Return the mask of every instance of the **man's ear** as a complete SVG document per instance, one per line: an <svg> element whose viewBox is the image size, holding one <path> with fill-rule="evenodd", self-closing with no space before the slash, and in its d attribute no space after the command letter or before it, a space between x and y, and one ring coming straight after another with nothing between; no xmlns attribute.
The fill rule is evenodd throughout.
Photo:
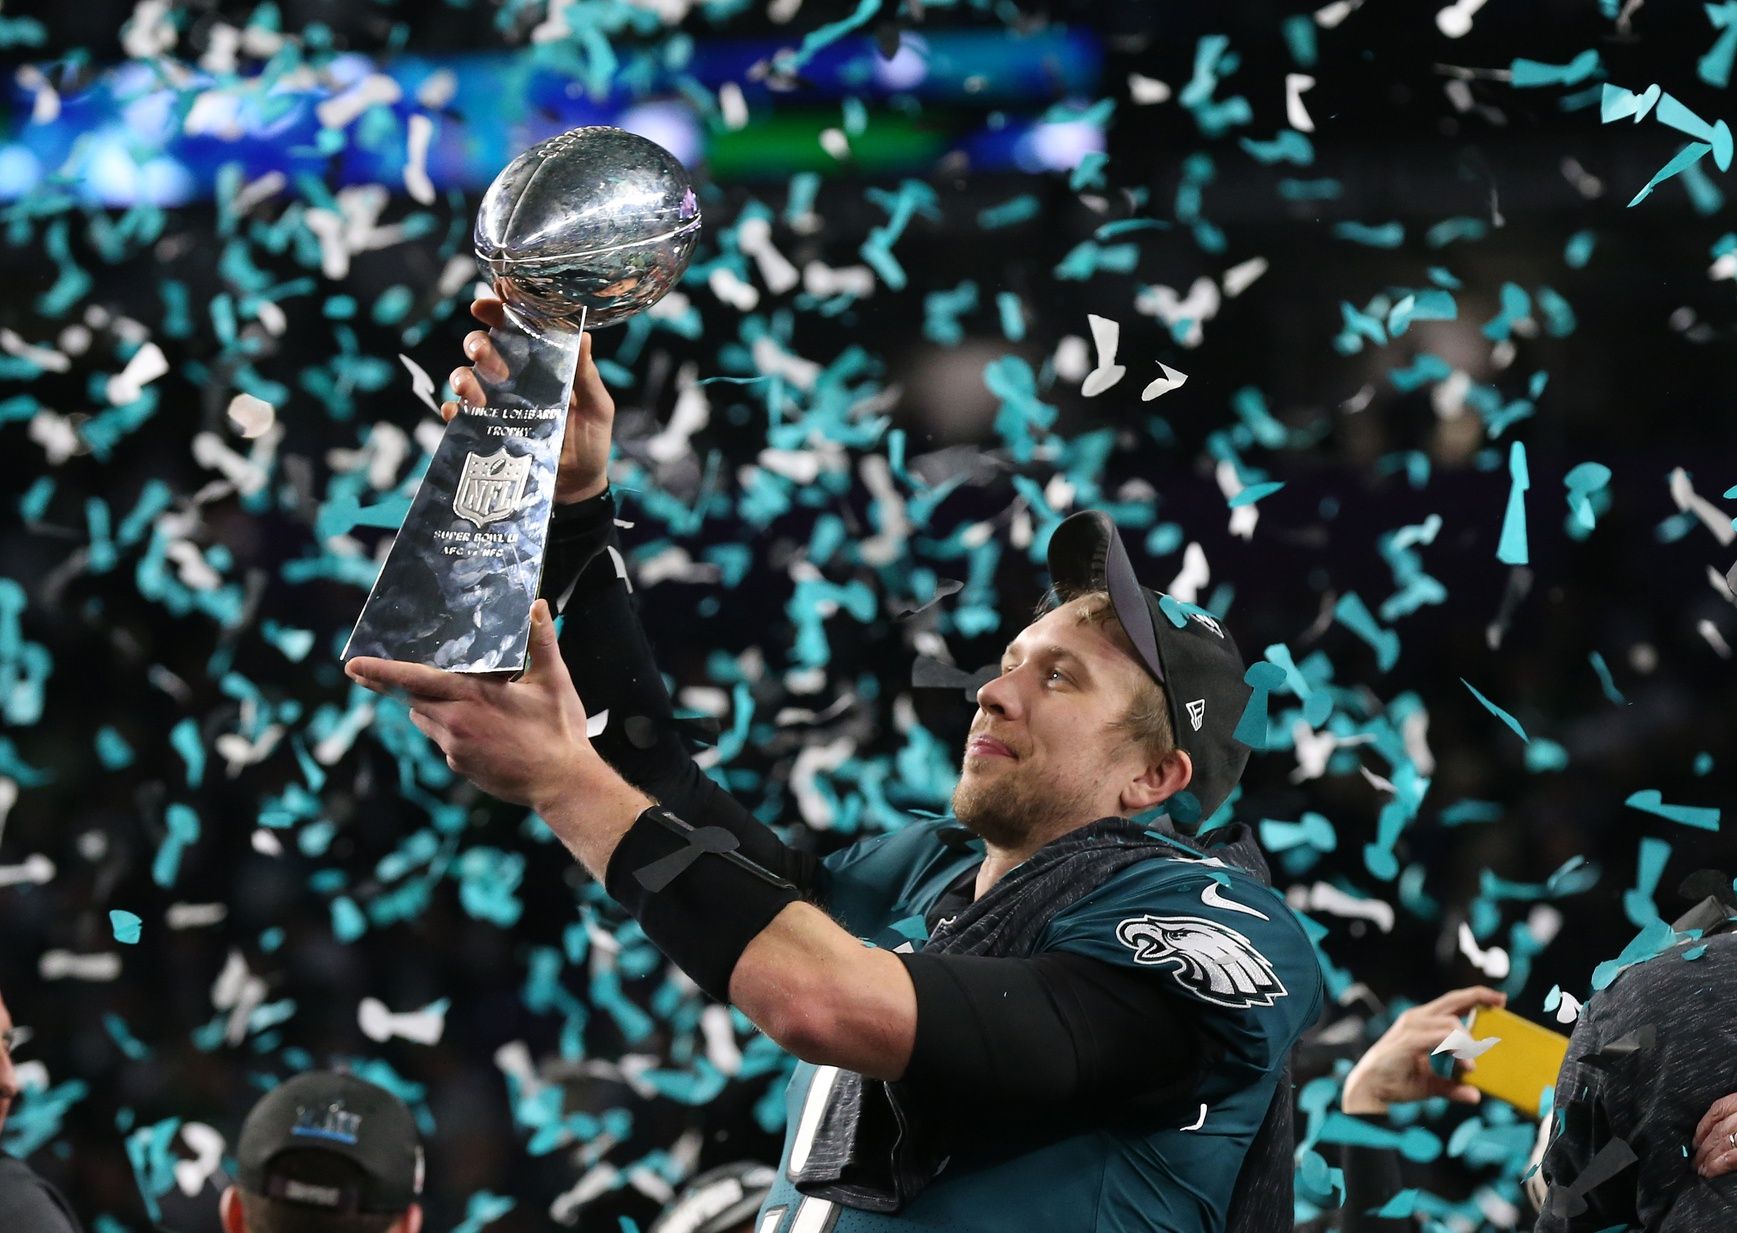
<svg viewBox="0 0 1737 1233"><path fill-rule="evenodd" d="M404 1215L397 1224L397 1233L421 1233L423 1218L423 1210L420 1205L413 1203L406 1211Z"/></svg>
<svg viewBox="0 0 1737 1233"><path fill-rule="evenodd" d="M1118 801L1123 815L1130 816L1138 814L1160 803L1186 788L1192 779L1192 759L1186 751L1174 748L1158 763L1147 766L1125 786Z"/></svg>
<svg viewBox="0 0 1737 1233"><path fill-rule="evenodd" d="M224 1190L220 1199L220 1219L224 1233L246 1233L246 1227L238 1190L232 1185Z"/></svg>

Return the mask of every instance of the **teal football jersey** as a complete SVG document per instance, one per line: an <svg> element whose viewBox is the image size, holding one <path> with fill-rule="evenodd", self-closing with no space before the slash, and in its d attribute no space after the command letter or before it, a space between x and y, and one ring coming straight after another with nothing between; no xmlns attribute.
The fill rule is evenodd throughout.
<svg viewBox="0 0 1737 1233"><path fill-rule="evenodd" d="M838 1069L798 1062L788 1085L786 1134L777 1180L754 1225L757 1233L878 1233L895 1230L965 1233L1039 1230L1043 1233L1210 1233L1221 1230L1244 1155L1263 1121L1289 1051L1321 1009L1324 983L1306 934L1280 897L1251 874L1177 844L1174 858L1158 856L1127 867L1052 919L1038 942L1038 951L1065 951L1144 971L1198 1008L1201 1023L1223 1048L1223 1056L1186 1105L1111 1120L985 1125L981 1141L969 1142L963 1129L946 1167L898 1213L871 1213L799 1193L789 1179L805 1162ZM860 938L888 949L920 949L927 935L924 916L945 890L984 858L981 840L953 846L939 837L955 823L933 821L854 845L826 859L819 889L827 911Z"/></svg>

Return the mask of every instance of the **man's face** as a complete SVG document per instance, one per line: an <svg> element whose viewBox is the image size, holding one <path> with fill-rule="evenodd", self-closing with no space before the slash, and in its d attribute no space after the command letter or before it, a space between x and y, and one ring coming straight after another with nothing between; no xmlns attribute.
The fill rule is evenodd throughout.
<svg viewBox="0 0 1737 1233"><path fill-rule="evenodd" d="M18 1094L16 1071L12 1060L8 1043L14 1025L3 999L0 999L0 1131L3 1128L12 1103Z"/></svg>
<svg viewBox="0 0 1737 1233"><path fill-rule="evenodd" d="M1144 670L1097 626L1080 624L1072 602L1056 608L1025 628L1008 647L1001 661L1002 674L981 688L952 805L959 822L997 846L1015 847L1037 834L1047 838L1099 817L1118 813L1122 783L1143 766L1142 754L1116 725L1127 715Z"/></svg>

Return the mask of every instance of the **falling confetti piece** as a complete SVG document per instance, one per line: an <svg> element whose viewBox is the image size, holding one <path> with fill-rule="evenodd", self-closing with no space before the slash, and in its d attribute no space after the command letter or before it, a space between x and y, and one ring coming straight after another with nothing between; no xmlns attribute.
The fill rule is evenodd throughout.
<svg viewBox="0 0 1737 1233"><path fill-rule="evenodd" d="M137 944L141 936L142 920L138 915L124 910L111 910L108 915L115 941L125 944Z"/></svg>

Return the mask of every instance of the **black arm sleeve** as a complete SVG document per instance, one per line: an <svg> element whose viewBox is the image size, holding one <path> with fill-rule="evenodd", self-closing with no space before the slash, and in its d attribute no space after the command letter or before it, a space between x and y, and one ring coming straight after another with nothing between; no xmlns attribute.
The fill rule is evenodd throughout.
<svg viewBox="0 0 1737 1233"><path fill-rule="evenodd" d="M596 498L558 509L552 517L542 593L561 614L560 651L589 713L609 712L606 726L592 744L618 773L695 827L717 826L735 834L741 854L809 894L815 887L817 858L790 848L701 770L689 754L674 716L671 702L617 562L623 559L614 522L614 495L608 490Z"/></svg>
<svg viewBox="0 0 1737 1233"><path fill-rule="evenodd" d="M1054 952L1021 959L918 953L899 954L916 988L917 1020L913 1053L902 1081L934 1094L966 1100L983 1109L1014 1105L1026 1109L1089 1105L1132 1112L1188 1096L1221 1052L1197 1025L1185 1002L1168 994L1150 973L1122 968L1083 956Z"/></svg>
<svg viewBox="0 0 1737 1233"><path fill-rule="evenodd" d="M1345 1188L1340 1227L1341 1233L1404 1233L1414 1227L1410 1218L1379 1217L1374 1214L1400 1193L1403 1186L1397 1151L1391 1148L1341 1144L1339 1153Z"/></svg>

